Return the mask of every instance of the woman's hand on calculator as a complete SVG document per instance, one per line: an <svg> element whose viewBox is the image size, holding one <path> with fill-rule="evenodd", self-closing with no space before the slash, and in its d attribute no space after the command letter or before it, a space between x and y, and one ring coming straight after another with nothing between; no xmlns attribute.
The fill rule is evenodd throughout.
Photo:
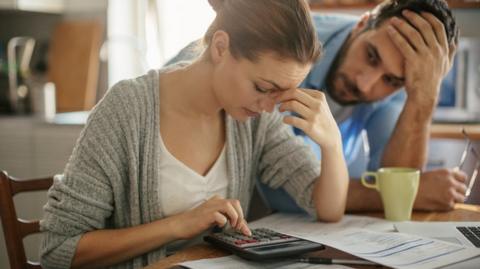
<svg viewBox="0 0 480 269"><path fill-rule="evenodd" d="M250 236L251 232L246 223L241 206L239 201L234 199L225 199L216 195L195 208L175 216L176 220L174 224L174 231L179 239L187 239L195 236L214 226L224 227L229 222L231 227L245 235Z"/></svg>

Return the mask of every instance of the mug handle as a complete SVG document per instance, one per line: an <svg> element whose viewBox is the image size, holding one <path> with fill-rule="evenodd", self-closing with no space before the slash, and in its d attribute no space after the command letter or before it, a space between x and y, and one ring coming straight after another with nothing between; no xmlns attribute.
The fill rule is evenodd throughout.
<svg viewBox="0 0 480 269"><path fill-rule="evenodd" d="M362 185L368 188L370 188L374 189L379 190L378 182L378 178L377 173L373 172L366 172L362 174L361 181ZM371 183L367 182L366 178L367 176L371 176L371 177L375 178L375 179L374 183Z"/></svg>

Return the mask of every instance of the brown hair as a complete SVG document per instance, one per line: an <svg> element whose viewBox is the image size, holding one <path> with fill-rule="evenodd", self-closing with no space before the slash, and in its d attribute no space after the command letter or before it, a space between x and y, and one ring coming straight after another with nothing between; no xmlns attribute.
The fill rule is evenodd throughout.
<svg viewBox="0 0 480 269"><path fill-rule="evenodd" d="M458 42L459 31L454 17L446 1L442 0L386 0L377 6L373 11L367 25L367 29L377 28L379 26L388 19L395 16L397 17L404 18L402 14L402 10L409 10L418 13L423 12L427 12L432 14L441 21L446 32L447 39L450 44Z"/></svg>
<svg viewBox="0 0 480 269"><path fill-rule="evenodd" d="M310 14L309 7L305 0L208 0L217 13L217 15L204 36L203 42L208 47L215 32L221 29L229 34L230 42L229 49L235 58L243 57L251 61L256 61L260 53L273 52L281 58L292 59L304 64L315 62L321 53L321 45L317 38L316 32Z"/></svg>

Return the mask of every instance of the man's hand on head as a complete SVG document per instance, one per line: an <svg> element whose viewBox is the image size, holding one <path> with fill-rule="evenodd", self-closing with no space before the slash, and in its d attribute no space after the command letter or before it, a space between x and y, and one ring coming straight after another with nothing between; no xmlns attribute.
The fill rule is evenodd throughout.
<svg viewBox="0 0 480 269"><path fill-rule="evenodd" d="M395 17L388 22L387 29L392 40L404 57L405 61L405 86L408 96L408 102L412 102L421 107L430 110L425 112L432 113L437 102L441 81L451 68L454 54L456 49L456 45L448 43L447 36L442 22L433 15L429 13L423 12L419 14L405 9L402 13L406 19Z"/></svg>
<svg viewBox="0 0 480 269"><path fill-rule="evenodd" d="M463 203L465 200L466 187L465 182L467 177L465 173L454 169L437 169L432 171L422 172L420 182L418 193L413 207L418 210L439 211L453 210L455 203Z"/></svg>

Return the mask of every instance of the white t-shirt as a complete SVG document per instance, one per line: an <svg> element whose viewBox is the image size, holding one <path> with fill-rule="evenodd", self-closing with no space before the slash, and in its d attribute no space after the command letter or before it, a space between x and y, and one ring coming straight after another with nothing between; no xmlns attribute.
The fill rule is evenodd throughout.
<svg viewBox="0 0 480 269"><path fill-rule="evenodd" d="M228 180L225 147L223 148L221 153L216 161L205 176L199 174L173 156L166 147L161 138L161 154L159 171L161 180L159 185L160 203L166 217L180 213L200 205L211 197L216 194L226 199L227 192Z"/></svg>
<svg viewBox="0 0 480 269"><path fill-rule="evenodd" d="M211 167L206 176L201 175L174 157L167 149L162 139L160 139L161 152L160 165L160 176L162 180L158 185L159 187L160 200L165 217L171 216L185 211L200 205L211 197L216 194L226 199L227 194L228 180L226 158L226 146L222 149L221 153L212 167ZM166 245L166 250L168 256L183 248L202 242L203 233L189 240L177 240Z"/></svg>

